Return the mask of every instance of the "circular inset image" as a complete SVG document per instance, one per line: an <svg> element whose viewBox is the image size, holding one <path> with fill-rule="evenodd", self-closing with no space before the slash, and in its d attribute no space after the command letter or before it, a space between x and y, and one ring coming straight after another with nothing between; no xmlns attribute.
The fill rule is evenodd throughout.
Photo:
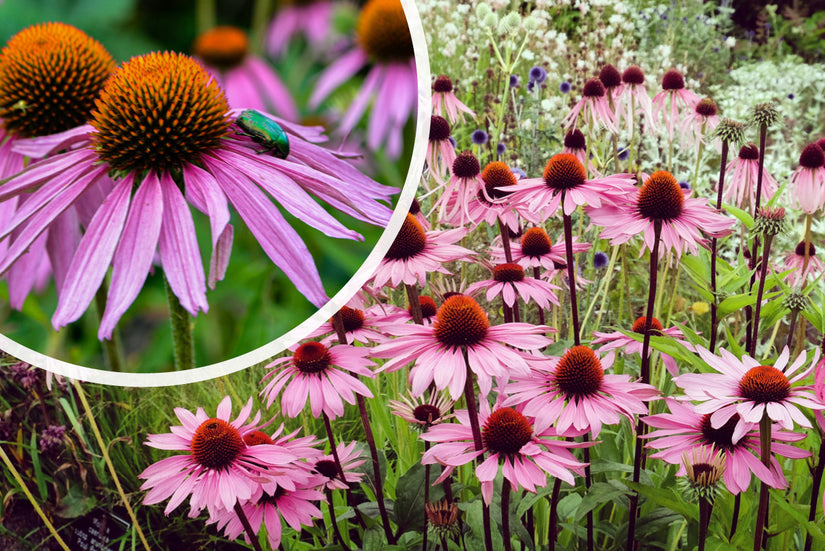
<svg viewBox="0 0 825 551"><path fill-rule="evenodd" d="M120 379L122 384L151 385L184 381L153 374L216 366L184 380L202 380L267 359L332 315L364 281L393 239L380 237L400 227L419 177L407 169L423 165L424 139L429 121L415 115L429 112L429 74L423 37L415 8L398 0L369 0L361 5L320 1L287 3L270 11L263 2L226 6L126 8L86 17L77 9L36 10L12 0L0 6L0 214L0 348L35 365L83 379L117 383L119 378L84 370L81 365L105 372L150 373L152 377Z"/></svg>

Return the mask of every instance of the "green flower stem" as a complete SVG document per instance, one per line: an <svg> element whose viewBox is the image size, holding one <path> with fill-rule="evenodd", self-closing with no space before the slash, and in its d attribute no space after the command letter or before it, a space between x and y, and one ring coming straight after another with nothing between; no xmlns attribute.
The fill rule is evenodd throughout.
<svg viewBox="0 0 825 551"><path fill-rule="evenodd" d="M104 441L101 433L83 389L78 380L72 380L72 383L85 411L90 425L100 448L100 452L109 471L118 493L137 533L146 551L150 551L150 548L127 497L123 489L116 471L109 454L109 447Z"/></svg>
<svg viewBox="0 0 825 551"><path fill-rule="evenodd" d="M336 442L329 417L325 412L322 412L324 424L338 476L342 482L346 483L345 474L342 467L337 449ZM348 549L341 535L333 507L331 490L326 489L330 516L330 521L333 527L334 535L341 547ZM364 528L364 522L360 515L360 512L354 507L350 489L348 486L345 492L348 505L350 505L356 513L357 518Z"/></svg>
<svg viewBox="0 0 825 551"><path fill-rule="evenodd" d="M246 534L252 545L255 551L262 551L258 538L251 526L247 517L246 516L240 503L236 502L234 506L234 510L242 525Z"/></svg>
<svg viewBox="0 0 825 551"><path fill-rule="evenodd" d="M125 363L123 355L121 338L119 330L116 325L111 339L104 339L102 343L105 355L106 366L109 371L120 372L124 371ZM99 318L102 319L104 313L106 308L108 291L108 285L105 278L95 295L95 303Z"/></svg>
<svg viewBox="0 0 825 551"><path fill-rule="evenodd" d="M19 473L4 450L3 446L0 446L0 457L7 468L12 475L23 492L39 517L52 535L59 546L66 551L71 551L67 545L43 511L33 496Z"/></svg>
<svg viewBox="0 0 825 551"><path fill-rule="evenodd" d="M253 10L253 14L251 23L250 44L252 53L260 55L263 51L264 45L264 40L272 9L272 0L255 0Z"/></svg>
<svg viewBox="0 0 825 551"><path fill-rule="evenodd" d="M582 322L582 327L586 328L589 319L599 295L602 295L599 313L596 320L596 328L600 327L602 316L604 312L610 283L612 279L616 259L619 251L619 247L614 247L608 264L606 277L602 279L598 289L589 305L586 313Z"/></svg>
<svg viewBox="0 0 825 551"><path fill-rule="evenodd" d="M711 331L709 347L711 354L715 353L718 329L717 295L717 282L716 271L717 251L718 241L716 237L711 238L711 269L710 273L711 285L711 293L715 296L711 305ZM716 208L721 211L724 184L725 167L727 162L729 143L723 139L722 145L720 173L718 185Z"/></svg>
<svg viewBox="0 0 825 551"><path fill-rule="evenodd" d="M168 279L164 278L169 308L173 342L174 360L174 368L178 371L191 369L195 367L195 360L193 330L194 321L190 313L183 308L180 302L169 284Z"/></svg>
<svg viewBox="0 0 825 551"><path fill-rule="evenodd" d="M701 160L703 155L704 149L704 141L700 138L696 162L693 179L691 185L691 192L695 193L696 188L698 180L698 174L701 164ZM701 135L704 137L707 121L702 122Z"/></svg>
<svg viewBox="0 0 825 551"><path fill-rule="evenodd" d="M196 30L199 35L215 27L216 25L216 0L196 0L195 11Z"/></svg>
<svg viewBox="0 0 825 551"><path fill-rule="evenodd" d="M769 499L769 486L763 481L760 486L760 492L758 508L756 529L754 535L754 542L753 551L760 551L764 534L764 530L767 523L767 514ZM771 421L766 411L760 421L760 438L761 458L762 462L766 467L770 468L771 448ZM818 499L815 495L814 499Z"/></svg>
<svg viewBox="0 0 825 551"><path fill-rule="evenodd" d="M631 102L631 133L629 149L628 169L637 175L637 172L634 167L634 147L636 135L635 129L636 123L636 118L635 97L631 94L630 98Z"/></svg>

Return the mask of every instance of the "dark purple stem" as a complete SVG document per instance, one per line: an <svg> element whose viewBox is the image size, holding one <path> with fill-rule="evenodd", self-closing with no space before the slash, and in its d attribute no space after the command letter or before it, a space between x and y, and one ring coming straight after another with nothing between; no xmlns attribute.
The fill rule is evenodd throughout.
<svg viewBox="0 0 825 551"><path fill-rule="evenodd" d="M577 302L575 270L572 243L572 220L570 215L563 213L563 219L565 240L566 258L568 277L568 285L570 293L572 316L574 339L574 343L576 346L580 345L580 331ZM562 206L564 203L564 193L562 196Z"/></svg>
<svg viewBox="0 0 825 551"><path fill-rule="evenodd" d="M253 530L240 504L236 501L234 508L234 510L240 521L248 538L250 541L255 551L262 551L257 535Z"/></svg>
<svg viewBox="0 0 825 551"><path fill-rule="evenodd" d="M539 320L539 325L545 325L545 320L543 308L538 304L536 304ZM540 279L540 271L538 267L533 267L533 277L536 279Z"/></svg>
<svg viewBox="0 0 825 551"><path fill-rule="evenodd" d="M555 478L550 501L550 505L548 533L548 542L549 544L548 551L555 551L558 531L557 527L558 521L558 513L557 511L560 493L561 483L561 479Z"/></svg>
<svg viewBox="0 0 825 551"><path fill-rule="evenodd" d="M763 481L760 486L760 492L758 508L756 529L754 535L754 543L753 550L758 551L761 549L765 526L767 525L767 514L769 499L769 487L767 483ZM766 467L770 468L771 447L771 420L765 411L760 422L760 438L761 458L762 462Z"/></svg>
<svg viewBox="0 0 825 551"><path fill-rule="evenodd" d="M816 517L817 507L819 500L821 484L825 467L825 446L821 441L819 449L818 462L813 475L813 482L811 492L811 501L808 521L813 522ZM806 536L804 551L811 551L812 547L812 538L809 532ZM823 437L821 431L819 436Z"/></svg>
<svg viewBox="0 0 825 551"><path fill-rule="evenodd" d="M732 540L736 532L738 524L739 515L741 504L741 492L736 495L734 501L734 508L732 514L731 528L729 535L729 540Z"/></svg>
<svg viewBox="0 0 825 551"><path fill-rule="evenodd" d="M763 175L765 146L766 146L767 125L760 125L760 143L759 148L757 181L754 206L752 215L756 219L757 212L761 204L761 190ZM746 323L746 349L750 350L753 342L758 338L753 328L753 313L752 308L749 304L745 309ZM759 244L759 239L757 235L753 240L749 263L749 268L752 273L750 283L750 287L752 287L755 279L756 255Z"/></svg>
<svg viewBox="0 0 825 551"><path fill-rule="evenodd" d="M713 503L705 498L700 498L699 505L699 511L700 515L699 524L698 551L704 551L705 547L705 542L712 513L713 507Z"/></svg>
<svg viewBox="0 0 825 551"><path fill-rule="evenodd" d="M502 534L504 546L504 551L511 551L510 524L510 516L509 512L510 506L511 482L506 478L504 478L502 483L501 496L501 508Z"/></svg>
<svg viewBox="0 0 825 551"><path fill-rule="evenodd" d="M718 325L717 299L716 260L718 241L716 237L711 238L711 271L710 275L711 281L711 291L714 297L711 306L711 321L710 352L714 354L717 339ZM721 210L724 185L724 178L727 161L729 147L729 143L723 139L722 146L720 174L718 186L716 206L717 210Z"/></svg>
<svg viewBox="0 0 825 551"><path fill-rule="evenodd" d="M751 357L755 357L758 339L761 309L761 305L767 274L769 256L772 240L772 236L766 234L761 264L758 291L752 321L752 330L749 353Z"/></svg>
<svg viewBox="0 0 825 551"><path fill-rule="evenodd" d="M502 245L504 250L506 262L511 263L513 262L511 249L510 242L510 236L509 227L508 229L499 217L498 219L499 230L501 235Z"/></svg>
<svg viewBox="0 0 825 551"><path fill-rule="evenodd" d="M328 487L324 490L327 500L330 519L334 533L334 537L339 545L345 550L349 551L349 547L345 544L338 525L333 504L333 496L332 492Z"/></svg>
<svg viewBox="0 0 825 551"><path fill-rule="evenodd" d="M419 291L416 285L405 284L406 293L410 307L411 314L415 323L419 325L423 325L423 316L421 308Z"/></svg>
<svg viewBox="0 0 825 551"><path fill-rule="evenodd" d="M587 551L594 551L594 533L593 512L592 509L587 512L587 522L586 526L587 542ZM585 464L585 485L588 493L592 482L590 464L590 449L585 447L583 450L583 457ZM589 433L583 434L583 442L590 442Z"/></svg>

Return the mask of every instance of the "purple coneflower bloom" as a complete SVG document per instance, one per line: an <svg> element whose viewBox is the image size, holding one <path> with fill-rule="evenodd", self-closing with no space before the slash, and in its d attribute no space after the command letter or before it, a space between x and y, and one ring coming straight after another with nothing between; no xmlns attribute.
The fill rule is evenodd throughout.
<svg viewBox="0 0 825 551"><path fill-rule="evenodd" d="M732 441L737 442L767 415L781 427L791 430L795 422L804 427L811 428L811 423L799 408L825 409L825 404L817 403L809 385L791 386L810 375L821 353L817 348L810 367L800 372L800 368L806 363L807 357L803 351L789 366L790 350L785 347L773 366L767 366L746 355L739 359L724 348L720 350L721 357L712 354L702 347L697 347L699 357L719 373L684 374L674 379L675 384L684 390L689 399L702 402L696 406L696 412L711 414L710 420L713 428L720 428L737 414L740 418L733 432Z"/></svg>
<svg viewBox="0 0 825 551"><path fill-rule="evenodd" d="M603 344L601 350L611 350L623 347L626 354L637 354L641 355L643 344L619 331L608 333L594 332L595 339L591 344ZM658 336L669 336L691 351L695 350L691 344L684 340L684 334L676 327L664 329L660 321L654 317L651 323L651 334ZM675 360L672 356L662 353L661 358L669 373L673 376L678 376L678 368ZM632 327L632 332L644 335L644 330L646 323L646 319L643 315L635 321Z"/></svg>
<svg viewBox="0 0 825 551"><path fill-rule="evenodd" d="M422 464L439 463L447 467L437 482L446 478L455 467L463 465L486 453L487 457L476 467L475 473L480 482L484 502L489 505L492 499L494 481L501 465L502 476L509 480L516 491L520 488L535 493L537 488L546 486L550 476L558 478L572 485L575 483L573 472L583 476L585 464L579 462L569 450L592 445L554 439L560 434L553 427L536 431L529 419L515 409L507 407L497 407L491 412L488 404L483 399L479 416L483 446L481 450L476 450L467 409L456 411L455 415L459 423L436 425L420 437L424 440L437 443L422 458Z"/></svg>
<svg viewBox="0 0 825 551"><path fill-rule="evenodd" d="M716 104L711 98L705 97L695 104L693 111L684 117L679 125L681 143L692 148L696 148L701 141L715 130L719 123L718 109Z"/></svg>
<svg viewBox="0 0 825 551"><path fill-rule="evenodd" d="M431 391L427 400L422 396L417 397L412 395L401 395L400 400L388 400L388 406L391 412L423 431L428 430L431 426L441 423L454 417L450 412L454 402L446 393Z"/></svg>
<svg viewBox="0 0 825 551"><path fill-rule="evenodd" d="M545 357L543 361L531 361L531 371L527 374L511 374L512 382L506 386L507 397L503 405L523 405L523 414L536 417L536 431L542 431L554 425L561 434L572 428L581 431L591 431L596 438L599 434L602 424L617 424L623 415L632 425L634 421L633 415L647 413L648 409L644 402L658 398L658 390L648 384L632 382L629 375L604 374L613 363L615 355L611 352L601 359L590 347L580 345L568 349L561 358Z"/></svg>
<svg viewBox="0 0 825 551"><path fill-rule="evenodd" d="M654 118L658 119L660 111L670 140L673 140L674 128L679 121L692 112L701 98L693 92L686 89L683 75L675 69L669 69L663 77L662 84L663 90L654 96L652 103L654 108L653 113ZM666 104L670 98L670 111L666 109Z"/></svg>
<svg viewBox="0 0 825 551"><path fill-rule="evenodd" d="M354 441L348 444L341 442L337 444L336 450L344 476L342 481L333 454L323 456L314 462L313 470L324 478L323 487L330 490L340 489L347 490L349 485L359 483L364 476L362 472L355 470L366 462L357 446L358 442Z"/></svg>
<svg viewBox="0 0 825 551"><path fill-rule="evenodd" d="M465 113L472 118L475 118L475 113L460 101L455 95L452 81L447 75L440 75L434 81L432 98L434 115L440 115L444 114L450 123L454 124L459 121L463 123Z"/></svg>
<svg viewBox="0 0 825 551"><path fill-rule="evenodd" d="M807 268L805 259L806 245L804 239L791 251L784 256L784 269L793 271L784 278L791 287L801 286L811 275L815 278L825 270L825 263L816 256L816 248L813 243L808 243L808 251Z"/></svg>
<svg viewBox="0 0 825 551"><path fill-rule="evenodd" d="M417 105L417 80L414 60L412 39L400 0L369 0L362 8L357 25L358 45L349 52L343 55L322 74L310 99L310 107L315 108L335 89L358 73L371 60L375 61L360 90L344 116L339 129L342 134L348 134L362 117L371 98L375 98L367 129L367 145L374 150L385 144L386 155L396 159L401 153L403 127L414 113Z"/></svg>
<svg viewBox="0 0 825 551"><path fill-rule="evenodd" d="M62 23L44 23L25 28L13 36L3 48L0 72L0 180L14 176L24 168L28 157L13 150L20 140L56 134L84 124L90 118L94 103L109 76L115 69L114 60L101 44L76 28ZM70 209L56 219L54 229L44 231L29 246L27 254L6 272L10 307L20 310L31 289L40 290L46 286L52 273L59 293L72 255L80 239L80 230L75 209ZM7 223L27 199L27 194L0 202L0 219ZM18 239L23 230L18 229L0 242L0 259L4 256L11 241Z"/></svg>
<svg viewBox="0 0 825 551"><path fill-rule="evenodd" d="M566 153L574 155L583 165L587 163L588 173L598 177L602 175L596 168L592 161L592 158L588 158L587 145L585 137L581 130L574 128L566 132L563 142L563 146L562 153Z"/></svg>
<svg viewBox="0 0 825 551"><path fill-rule="evenodd" d="M724 195L725 200L737 205L740 209L747 203L751 205L755 205L756 187L759 168L758 158L759 154L757 146L751 142L740 148L738 155L727 165ZM761 200L766 201L770 199L779 187L776 181L763 166L762 179Z"/></svg>
<svg viewBox="0 0 825 551"><path fill-rule="evenodd" d="M518 205L511 198L509 189L517 184L518 178L515 171L500 161L494 161L485 166L481 174L482 186L478 189L475 199L470 201L467 205L467 212L471 223L475 226L483 221L490 225L495 225L500 221L513 232L518 232L520 224Z"/></svg>
<svg viewBox="0 0 825 551"><path fill-rule="evenodd" d="M266 399L267 407L271 407L277 397L281 393L281 412L288 417L297 417L305 407L308 399L312 415L317 418L324 412L332 420L344 414L343 401L355 405L355 393L372 398L372 393L356 376L375 377L370 367L375 365L367 357L369 349L345 345L327 346L319 342L307 342L293 349L293 355L276 359L265 367L274 368L263 379L272 378L261 392Z"/></svg>
<svg viewBox="0 0 825 551"><path fill-rule="evenodd" d="M703 445L713 445L726 455L724 481L729 492L736 494L746 491L750 483L752 474L774 488L786 488L787 484L781 466L773 454L796 459L808 457L811 453L786 443L800 441L805 438L804 434L784 431L773 424L771 431L773 440L772 445L771 468L766 467L760 460L760 439L758 430L750 430L738 439L733 439L734 431L739 421L738 413L718 428L711 425L710 413L698 413L693 405L670 398L665 398L670 412L648 416L641 419L648 425L656 429L643 437L651 440L645 447L657 451L649 457L661 459L671 464L681 465L681 456L685 452ZM684 474L684 466L680 466L677 476Z"/></svg>
<svg viewBox="0 0 825 551"><path fill-rule="evenodd" d="M472 221L469 212L469 206L477 197L484 185L481 175L481 168L478 159L469 151L464 151L457 155L452 165L450 180L432 208L438 208L441 221L456 227L463 227Z"/></svg>
<svg viewBox="0 0 825 551"><path fill-rule="evenodd" d="M500 296L503 302L510 307L514 307L519 296L526 305L532 300L543 309L549 308L551 302L556 305L561 305L555 293L558 287L546 281L525 275L524 269L520 264L514 263L497 264L493 269L492 279L478 281L467 287L466 292L469 296L482 289L486 289L486 299L489 304L495 297Z"/></svg>
<svg viewBox="0 0 825 551"><path fill-rule="evenodd" d="M277 57L282 54L291 40L298 34L302 34L310 45L316 45L328 40L332 30L332 21L335 2L327 0L316 0L308 2L304 1L282 4L272 19L267 30L266 39L266 48L270 54Z"/></svg>
<svg viewBox="0 0 825 551"><path fill-rule="evenodd" d="M239 28L231 26L218 26L199 35L194 42L193 49L194 55L203 62L206 68L224 91L229 105L232 109L246 108L272 112L290 121L297 121L298 111L290 92L273 69L260 57L249 54L249 40L246 32Z"/></svg>
<svg viewBox="0 0 825 551"><path fill-rule="evenodd" d="M347 344L359 343L364 344L385 342L388 338L383 329L388 324L397 323L400 308L393 305L376 304L367 308L345 305L339 311L347 340ZM331 319L306 336L311 338L333 334L329 339L338 339Z"/></svg>
<svg viewBox="0 0 825 551"><path fill-rule="evenodd" d="M482 395L486 396L492 387L493 377L507 377L514 373L529 371L526 354L507 345L525 350L538 350L551 342L544 334L555 330L545 326L537 326L525 323L507 323L491 327L486 313L471 297L464 295L454 295L445 300L438 312L436 321L429 327L403 323L387 330L398 337L371 350L372 358L389 358L378 370L392 372L402 368L409 363L416 362L409 374L413 396L420 396L433 382L437 390L448 388L452 399L456 399L463 392L467 374L463 350L466 350L469 367L476 375Z"/></svg>
<svg viewBox="0 0 825 551"><path fill-rule="evenodd" d="M793 202L795 207L810 215L825 207L825 154L820 146L816 143L811 143L804 148L800 156L799 167L791 176L791 183L793 187Z"/></svg>
<svg viewBox="0 0 825 551"><path fill-rule="evenodd" d="M554 243L542 227L533 227L525 230L519 241L514 243L511 247L512 260L525 268L544 268L548 270L557 270L559 265L565 265L566 261L565 243L561 235ZM500 237L497 237L490 249L491 258L497 263L504 262L505 256L504 249L500 244ZM578 237L574 235L572 249L574 253L586 252L590 249L591 245L587 243L578 243Z"/></svg>
<svg viewBox="0 0 825 551"><path fill-rule="evenodd" d="M450 174L450 170L453 165L456 158L456 153L453 144L449 141L451 129L449 124L445 118L434 114L431 118L430 129L426 155L426 160L429 167L430 173L439 184L444 185L443 174Z"/></svg>
<svg viewBox="0 0 825 551"><path fill-rule="evenodd" d="M149 490L142 503L149 505L171 498L165 510L167 515L183 502L190 495L190 516L194 517L206 507L212 515L224 510L232 510L236 503L246 501L259 491L262 481L266 481L268 474L277 475L293 471L296 477L306 480L307 476L294 468L291 464L299 458L292 452L281 446L271 444L261 445L247 445L244 437L259 430L260 411L250 423L245 424L252 410L252 398L248 401L234 421L230 421L232 407L231 400L227 395L220 403L213 419L200 407L195 414L182 408L175 408L175 413L182 425L171 427L171 433L148 435L146 445L159 449L184 451L188 453L162 459L145 469L137 478L146 479L140 489Z"/></svg>
<svg viewBox="0 0 825 551"><path fill-rule="evenodd" d="M576 126L580 115L583 119L585 124L599 124L612 133L618 132L615 122L615 113L610 108L606 95L606 88L597 77L586 81L582 91L582 99L578 101L562 121L564 128L568 130Z"/></svg>
<svg viewBox="0 0 825 551"><path fill-rule="evenodd" d="M630 66L622 74L622 83L614 97L617 102L615 106L616 114L616 126L621 127L621 119L626 120L629 133L635 123L634 115L642 114L649 129L655 129L656 125L653 113L653 107L651 99L645 87L645 75L638 66Z"/></svg>
<svg viewBox="0 0 825 551"><path fill-rule="evenodd" d="M593 224L604 227L600 237L611 239L611 245L624 243L642 233L647 249L653 250L656 224L661 224L661 242L665 250L674 250L679 257L686 248L697 254L697 244L706 242L699 231L719 237L729 234L733 221L709 207L705 198L686 198L685 193L671 174L665 171L657 171L648 177L642 186L626 196L624 200L596 208L588 206L587 211Z"/></svg>
<svg viewBox="0 0 825 551"><path fill-rule="evenodd" d="M233 232L228 205L232 204L269 257L313 304L320 306L328 300L311 256L297 232L289 225L267 194L276 199L285 209L331 237L361 239L359 234L346 228L311 198L315 196L350 216L379 225L387 224L391 211L380 202L397 190L381 186L315 143L324 140L317 128L304 128L276 118L288 136L291 151L286 159L262 153L259 146L232 124L237 113L230 112L222 91L198 62L183 55L166 52L137 57L124 64L106 83L90 126L79 127L61 135L18 142L16 150L29 156L64 150L43 161L35 163L0 187L0 201L27 194L28 198L0 234L0 239L22 229L0 264L0 273L6 272L45 230L60 227L61 216L73 207L86 230L68 266L52 322L57 329L81 317L113 264L112 280L98 334L100 339L109 338L117 322L137 296L157 256L168 282L183 307L193 315L207 310L206 281L189 204L209 216L213 247L208 280L210 287L223 277L228 264ZM175 100L174 108L165 105L171 95ZM156 117L162 105L167 117Z"/></svg>

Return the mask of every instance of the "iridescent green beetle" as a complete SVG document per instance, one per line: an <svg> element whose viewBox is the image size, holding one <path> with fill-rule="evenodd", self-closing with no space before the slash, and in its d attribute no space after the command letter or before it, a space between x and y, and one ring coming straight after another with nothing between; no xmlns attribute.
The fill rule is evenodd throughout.
<svg viewBox="0 0 825 551"><path fill-rule="evenodd" d="M248 136L254 141L264 146L265 150L282 159L286 159L290 151L289 140L287 135L283 128L277 123L259 111L250 109L245 109L239 116L236 121L237 126Z"/></svg>

